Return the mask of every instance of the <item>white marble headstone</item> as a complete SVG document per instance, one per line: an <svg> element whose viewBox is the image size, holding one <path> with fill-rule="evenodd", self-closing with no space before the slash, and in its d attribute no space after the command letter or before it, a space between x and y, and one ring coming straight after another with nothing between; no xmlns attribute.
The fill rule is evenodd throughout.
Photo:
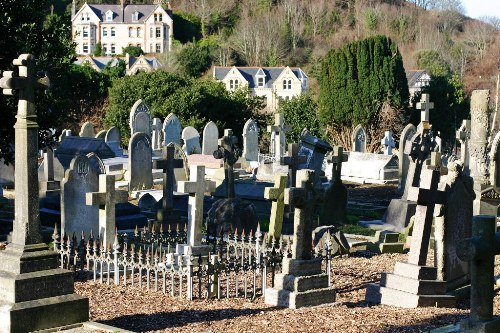
<svg viewBox="0 0 500 333"><path fill-rule="evenodd" d="M172 142L176 144L180 145L180 140L182 127L180 122L176 115L171 112L165 119L163 125L163 132L164 146L166 146Z"/></svg>
<svg viewBox="0 0 500 333"><path fill-rule="evenodd" d="M219 134L218 129L215 123L211 121L204 127L203 133L203 137L202 154L207 155L213 155L213 152L218 149L218 140Z"/></svg>
<svg viewBox="0 0 500 333"><path fill-rule="evenodd" d="M184 144L183 148L186 154L186 155L197 154L201 154L200 137L198 131L193 127L189 126L185 128L184 128L182 132L182 138L184 142Z"/></svg>

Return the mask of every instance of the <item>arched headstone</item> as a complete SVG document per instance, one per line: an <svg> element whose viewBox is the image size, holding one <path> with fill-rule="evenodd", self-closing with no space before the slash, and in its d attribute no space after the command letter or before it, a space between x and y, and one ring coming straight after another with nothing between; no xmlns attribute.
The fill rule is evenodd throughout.
<svg viewBox="0 0 500 333"><path fill-rule="evenodd" d="M89 159L89 163L94 170L98 175L107 173L106 172L105 169L105 166L103 162L98 156L97 154L93 153L89 153L85 156Z"/></svg>
<svg viewBox="0 0 500 333"><path fill-rule="evenodd" d="M119 129L115 127L111 127L106 133L105 138L105 142L111 149L115 154L116 157L120 157L123 155L123 151L120 145L121 145L121 134Z"/></svg>
<svg viewBox="0 0 500 333"><path fill-rule="evenodd" d="M95 138L99 138L104 140L106 136L106 132L107 134L106 130L102 130L96 134L95 137Z"/></svg>
<svg viewBox="0 0 500 333"><path fill-rule="evenodd" d="M140 190L149 189L153 188L152 166L152 154L150 137L144 133L140 132L134 134L130 140L128 149L129 153L129 191L135 191Z"/></svg>
<svg viewBox="0 0 500 333"><path fill-rule="evenodd" d="M131 130L131 137L134 133L141 132L146 133L150 138L151 136L152 128L150 111L142 99L138 99L135 103L131 109L129 123Z"/></svg>
<svg viewBox="0 0 500 333"><path fill-rule="evenodd" d="M172 142L180 146L180 140L182 127L180 122L176 115L171 112L165 119L163 125L163 130L164 146L166 146Z"/></svg>
<svg viewBox="0 0 500 333"><path fill-rule="evenodd" d="M94 126L89 122L85 122L82 126L79 135L81 137L87 137L94 138L96 134L95 131Z"/></svg>
<svg viewBox="0 0 500 333"><path fill-rule="evenodd" d="M204 128L203 133L203 137L202 154L207 155L212 155L214 151L218 149L218 142L219 134L217 126L213 121L209 121Z"/></svg>
<svg viewBox="0 0 500 333"><path fill-rule="evenodd" d="M258 156L259 148L258 141L259 129L257 123L253 119L249 119L245 124L243 130L243 157L248 161L258 161Z"/></svg>
<svg viewBox="0 0 500 333"><path fill-rule="evenodd" d="M353 145L352 143L353 151L360 152L366 152L366 148L367 138L365 128L360 124L355 127L355 128L353 132L352 139Z"/></svg>
<svg viewBox="0 0 500 333"><path fill-rule="evenodd" d="M182 138L184 142L183 148L186 154L186 155L197 154L201 154L200 137L198 131L193 127L189 126L185 128L184 128L182 132Z"/></svg>

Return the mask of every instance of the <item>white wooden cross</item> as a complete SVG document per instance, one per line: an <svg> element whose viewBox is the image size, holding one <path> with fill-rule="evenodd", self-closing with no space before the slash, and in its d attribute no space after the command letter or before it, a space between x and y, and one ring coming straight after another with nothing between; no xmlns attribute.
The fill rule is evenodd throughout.
<svg viewBox="0 0 500 333"><path fill-rule="evenodd" d="M417 103L416 107L421 110L421 122L429 122L429 111L434 108L434 103L430 101L430 95L428 94L422 94L420 102Z"/></svg>
<svg viewBox="0 0 500 333"><path fill-rule="evenodd" d="M115 203L124 203L128 202L128 192L123 190L115 190L115 175L100 174L99 177L99 192L90 192L86 193L86 205L99 205L99 235L105 247L114 242L116 226L115 219Z"/></svg>

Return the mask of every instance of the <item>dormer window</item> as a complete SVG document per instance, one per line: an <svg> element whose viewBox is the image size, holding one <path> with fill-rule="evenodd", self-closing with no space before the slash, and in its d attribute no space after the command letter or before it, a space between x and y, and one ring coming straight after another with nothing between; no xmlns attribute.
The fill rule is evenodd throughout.
<svg viewBox="0 0 500 333"><path fill-rule="evenodd" d="M158 18L157 14L154 14L154 21L155 23L158 19Z"/></svg>
<svg viewBox="0 0 500 333"><path fill-rule="evenodd" d="M162 14L158 14L158 19L161 23L162 21Z"/></svg>
<svg viewBox="0 0 500 333"><path fill-rule="evenodd" d="M112 22L113 20L113 12L110 10L109 9L106 13L106 22Z"/></svg>
<svg viewBox="0 0 500 333"><path fill-rule="evenodd" d="M291 90L292 88L292 80L290 79L286 79L284 80L283 81L283 90Z"/></svg>
<svg viewBox="0 0 500 333"><path fill-rule="evenodd" d="M132 21L133 21L137 22L139 19L139 13L140 12L136 11L132 14Z"/></svg>
<svg viewBox="0 0 500 333"><path fill-rule="evenodd" d="M257 80L257 87L260 87L258 88L264 87L264 77L258 77Z"/></svg>

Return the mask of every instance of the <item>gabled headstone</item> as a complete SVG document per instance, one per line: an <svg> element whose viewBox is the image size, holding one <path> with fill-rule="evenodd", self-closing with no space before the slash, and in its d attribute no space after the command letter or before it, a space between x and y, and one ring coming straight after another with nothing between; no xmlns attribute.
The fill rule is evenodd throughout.
<svg viewBox="0 0 500 333"><path fill-rule="evenodd" d="M257 123L252 119L246 120L243 130L243 157L248 161L257 161L258 159L259 147L258 143L259 129Z"/></svg>
<svg viewBox="0 0 500 333"><path fill-rule="evenodd" d="M128 149L129 153L129 191L135 191L149 189L153 188L152 165L152 154L150 137L144 133L140 132L134 134L130 140Z"/></svg>
<svg viewBox="0 0 500 333"><path fill-rule="evenodd" d="M186 155L197 154L201 154L200 137L198 131L193 127L189 126L185 128L184 128L182 132L182 139L184 142L183 148L186 154Z"/></svg>
<svg viewBox="0 0 500 333"><path fill-rule="evenodd" d="M305 162L299 164L299 169L311 169L315 171L315 182L316 186L320 185L321 181L320 179L321 175L324 158L326 154L333 149L329 143L323 140L318 138L311 135L304 129L302 132L299 150L298 155L305 157Z"/></svg>
<svg viewBox="0 0 500 333"><path fill-rule="evenodd" d="M107 132L106 131L105 142L115 154L116 157L120 157L123 156L123 150L121 147L121 135L120 130L116 127L111 127Z"/></svg>
<svg viewBox="0 0 500 333"><path fill-rule="evenodd" d="M412 124L407 124L403 130L400 136L398 156L399 173L399 177L398 192L403 194L407 176L410 163L410 159L407 153L405 153L405 148L407 145L411 145L410 139L415 135L416 131L416 127Z"/></svg>
<svg viewBox="0 0 500 333"><path fill-rule="evenodd" d="M93 125L89 122L85 122L82 126L79 135L81 137L85 137L94 138L95 136L95 130Z"/></svg>
<svg viewBox="0 0 500 333"><path fill-rule="evenodd" d="M355 128L353 132L352 139L352 143L353 151L358 152L362 152L362 153L366 152L367 136L364 127L360 124L355 127Z"/></svg>
<svg viewBox="0 0 500 333"><path fill-rule="evenodd" d="M164 140L163 145L166 146L172 142L178 145L180 145L181 132L182 128L179 120L175 114L171 113L164 119L163 125L163 138Z"/></svg>
<svg viewBox="0 0 500 333"><path fill-rule="evenodd" d="M203 137L202 154L207 155L212 155L218 148L218 142L219 134L217 126L214 122L210 121L211 122L208 122L204 128L203 133Z"/></svg>
<svg viewBox="0 0 500 333"><path fill-rule="evenodd" d="M159 118L155 118L153 119L152 136L152 148L153 150L157 150L161 149L161 134L162 124L160 119Z"/></svg>
<svg viewBox="0 0 500 333"><path fill-rule="evenodd" d="M89 153L94 153L101 159L116 157L114 153L105 142L101 139L92 138L88 137L82 137L70 136L63 140L60 146L55 152L56 157L57 157L65 169L68 169L70 163L74 156L78 154L85 155Z"/></svg>
<svg viewBox="0 0 500 333"><path fill-rule="evenodd" d="M151 118L151 114L148 108L142 99L138 99L135 103L131 109L130 115L129 124L131 131L131 136L138 132L142 132L147 134L151 139L152 129Z"/></svg>

